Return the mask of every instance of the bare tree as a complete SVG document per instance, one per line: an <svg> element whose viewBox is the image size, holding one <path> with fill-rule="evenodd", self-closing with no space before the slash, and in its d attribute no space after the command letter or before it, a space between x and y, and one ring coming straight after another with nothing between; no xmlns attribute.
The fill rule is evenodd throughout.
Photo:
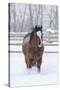
<svg viewBox="0 0 60 90"><path fill-rule="evenodd" d="M14 32L19 31L17 32L24 31L29 31L30 29L30 27L34 27L36 25L43 25L44 29L47 28L48 28L48 26L53 29L58 29L58 7L57 6L45 5L30 4L19 4L11 3L11 8L10 6L11 13L10 17L11 19L10 23L11 22L10 28L11 26L11 31L16 31ZM44 22L47 22L48 25L46 25L46 23ZM46 15L46 19L45 17ZM45 21L44 20L45 18Z"/></svg>

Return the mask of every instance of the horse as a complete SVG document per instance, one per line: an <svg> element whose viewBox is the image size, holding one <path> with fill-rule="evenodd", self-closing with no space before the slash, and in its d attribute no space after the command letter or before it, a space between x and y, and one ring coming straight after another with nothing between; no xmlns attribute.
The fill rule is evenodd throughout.
<svg viewBox="0 0 60 90"><path fill-rule="evenodd" d="M32 66L37 66L37 70L40 71L41 70L42 58L44 50L43 38L42 27L41 25L40 27L36 25L33 29L32 27L32 32L25 35L24 40L23 38L22 49L23 53L25 57L25 61L27 68L32 68Z"/></svg>

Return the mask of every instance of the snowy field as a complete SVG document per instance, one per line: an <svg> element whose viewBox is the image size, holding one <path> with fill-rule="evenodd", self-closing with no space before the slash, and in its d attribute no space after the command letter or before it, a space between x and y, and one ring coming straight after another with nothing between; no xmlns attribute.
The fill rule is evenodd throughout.
<svg viewBox="0 0 60 90"><path fill-rule="evenodd" d="M41 5L30 5L29 3L28 7L26 3L26 5L21 4L23 5L14 4L10 4L9 13L10 14L9 17L9 24L10 22L9 26L10 28L9 30L10 32L8 36L9 36L9 40L10 40L8 43L9 47L10 59L10 86L13 87L27 86L40 85L48 85L57 84L58 82L58 32L59 34L58 29L58 7L54 6L45 5L39 6ZM40 26L42 25L43 29L42 27L43 35L44 51L42 64L41 68L41 72L38 72L36 67L32 67L32 69L27 69L26 67L25 60L24 56L22 52L22 44L24 36L28 33L32 31L32 27L37 26L35 25ZM39 36L40 38L40 35Z"/></svg>
<svg viewBox="0 0 60 90"><path fill-rule="evenodd" d="M10 86L13 87L27 86L38 85L48 85L57 84L58 82L58 69L57 71L58 67L58 53L44 53L43 58L43 62L41 68L41 72L39 72L41 73L37 72L37 68L36 67L32 67L32 69L27 69L25 64L24 55L21 53L11 53L10 56L11 54L10 61Z"/></svg>
<svg viewBox="0 0 60 90"><path fill-rule="evenodd" d="M32 69L27 69L26 67L25 60L24 56L22 52L22 45L21 47L22 43L23 39L22 40L23 36L22 36L23 34L20 35L18 32L18 34L14 33L12 35L11 33L10 42L10 86L13 87L27 86L31 86L36 85L34 86L39 85L48 85L57 84L58 82L58 36L57 38L58 34L57 33L53 34L50 34L51 37L49 38L48 39L45 35L46 39L45 41L44 39L44 49L43 60L41 68L41 72L39 72L41 73L37 72L37 67L32 67ZM52 41L50 42L47 41Z"/></svg>

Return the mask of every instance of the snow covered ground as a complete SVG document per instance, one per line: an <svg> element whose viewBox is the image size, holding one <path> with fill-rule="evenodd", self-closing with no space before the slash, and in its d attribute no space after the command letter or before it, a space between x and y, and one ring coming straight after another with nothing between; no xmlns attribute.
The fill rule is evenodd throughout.
<svg viewBox="0 0 60 90"><path fill-rule="evenodd" d="M10 86L13 87L27 86L38 85L51 85L49 84L53 85L51 84L57 84L58 82L58 69L57 71L58 67L58 53L44 53L43 58L43 62L41 68L41 72L39 72L41 73L37 72L37 68L36 67L32 67L32 69L27 69L26 66L23 53L10 53L11 57L10 58Z"/></svg>
<svg viewBox="0 0 60 90"><path fill-rule="evenodd" d="M44 42L44 47L45 47L43 56L43 60L41 68L41 72L39 72L41 73L37 72L37 68L36 67L32 67L32 69L27 69L26 67L25 60L24 56L22 52L22 47L21 45L23 40L22 39L23 37L21 36L21 38L19 32L18 35L16 33L12 33L10 39L11 39L10 42L10 86L13 87L27 86L38 85L48 85L57 84L58 82L58 37L56 40L56 36L58 36L58 34L56 33L53 35L52 33L52 40L51 39L51 37L45 40L46 42ZM48 37L51 36L51 32L50 31L50 35L49 33ZM54 42L48 42L50 40L52 41ZM47 35L45 35L46 38ZM24 34L20 34L22 35ZM21 54L20 52L21 50ZM54 39L53 37L54 36Z"/></svg>

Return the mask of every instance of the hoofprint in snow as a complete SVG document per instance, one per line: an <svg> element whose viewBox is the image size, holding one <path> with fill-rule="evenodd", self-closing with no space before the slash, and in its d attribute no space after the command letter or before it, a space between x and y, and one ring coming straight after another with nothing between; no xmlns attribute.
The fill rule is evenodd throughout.
<svg viewBox="0 0 60 90"><path fill-rule="evenodd" d="M37 68L36 67L32 67L32 69L27 69L26 66L24 57L23 53L11 53L10 56L11 54L10 61L10 86L13 87L27 86L38 85L44 85L57 84L58 80L58 76L57 69L58 63L57 65L58 61L58 53L44 53L43 58L43 60L41 68L41 72L39 72L41 73L37 72Z"/></svg>

